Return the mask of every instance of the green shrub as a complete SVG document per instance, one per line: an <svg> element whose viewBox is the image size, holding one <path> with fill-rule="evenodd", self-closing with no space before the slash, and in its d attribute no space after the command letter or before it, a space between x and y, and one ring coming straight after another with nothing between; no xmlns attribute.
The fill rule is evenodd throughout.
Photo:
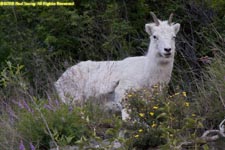
<svg viewBox="0 0 225 150"><path fill-rule="evenodd" d="M68 105L60 104L57 101L49 103L43 102L43 100L37 100L35 105L33 104L25 104L23 101L23 104L18 104L20 108L18 108L18 118L15 125L18 131L25 141L32 141L33 145L38 145L39 149L49 149L50 142L54 141L60 146L70 145L74 144L83 137L88 137L89 133L86 121L82 116L82 109L78 107L66 106Z"/></svg>
<svg viewBox="0 0 225 150"><path fill-rule="evenodd" d="M132 91L128 93L126 98L127 107L129 110L131 119L129 121L133 122L132 137L129 142L133 147L145 149L159 146L163 149L175 149L181 142L191 140L191 141L197 138L199 129L203 128L203 122L204 118L200 116L195 106L194 107L195 103L188 101L187 94L183 91L170 95L165 92L159 94L159 86L153 86L152 90L144 89L137 91Z"/></svg>
<svg viewBox="0 0 225 150"><path fill-rule="evenodd" d="M204 148L211 147L210 143L205 143L199 138L205 130L217 129L220 122L224 119L225 95L224 96L225 86L225 63L223 59L224 54L220 52L222 54L214 59L211 59L210 65L207 66L202 79L196 85L197 89L193 89L190 93L176 89L174 94L168 94L168 87L162 91L160 91L158 86L153 86L152 89L144 89L136 91L129 91L124 102L130 113L130 120L133 124L130 128L129 133L133 137L128 140L129 146L144 149L151 147L159 147L162 149L179 149L184 146L182 143L187 142L193 142L184 148L199 149L202 143Z"/></svg>
<svg viewBox="0 0 225 150"><path fill-rule="evenodd" d="M11 104L12 102L12 100L16 100L18 98L24 97L24 91L28 89L29 84L27 81L26 76L24 70L24 66L18 64L16 65L9 61L7 61L6 64L5 68L0 72L0 96L1 94L0 101L0 105L5 104L3 103Z"/></svg>
<svg viewBox="0 0 225 150"><path fill-rule="evenodd" d="M81 148L85 146L89 146L92 140L100 142L106 139L111 142L118 138L119 132L122 126L122 122L120 118L103 110L98 106L89 102L82 107L74 106L69 106L65 104L62 104L55 100L54 101L37 99L34 96L30 101L20 100L14 104L13 108L11 107L7 108L8 112L4 119L11 118L13 123L9 127L15 130L16 135L16 142L14 147L19 147L20 140L24 142L23 143L28 149L30 142L38 149L44 150L57 145L61 147L71 145L76 145ZM4 135L7 132L5 131L0 132ZM110 142L107 146L111 147Z"/></svg>

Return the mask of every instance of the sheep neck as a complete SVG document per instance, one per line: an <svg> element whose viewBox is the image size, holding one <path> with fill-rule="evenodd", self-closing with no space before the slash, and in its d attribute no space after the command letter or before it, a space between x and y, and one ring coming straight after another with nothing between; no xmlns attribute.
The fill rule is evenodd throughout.
<svg viewBox="0 0 225 150"><path fill-rule="evenodd" d="M167 84L170 80L173 67L174 58L173 57L169 58L165 58L161 56L158 55L157 51L154 46L151 45L153 44L150 44L147 55L146 54L147 60L145 65L146 79L147 81L145 82L149 85L152 85L160 83L160 84L163 83L163 84L165 83Z"/></svg>

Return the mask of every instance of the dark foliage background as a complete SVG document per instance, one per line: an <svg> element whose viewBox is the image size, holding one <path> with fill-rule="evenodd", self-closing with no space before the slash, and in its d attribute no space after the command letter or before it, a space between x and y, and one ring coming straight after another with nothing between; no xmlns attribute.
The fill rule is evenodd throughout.
<svg viewBox="0 0 225 150"><path fill-rule="evenodd" d="M199 61L201 57L206 56L213 57L217 49L217 46L221 46L224 42L224 14L225 2L221 1L187 0L161 0L157 1L153 0L103 0L99 1L87 0L74 0L76 5L71 7L0 7L0 57L1 69L5 68L6 60L9 60L15 64L21 64L25 66L25 71L36 94L41 93L49 88L49 80L53 81L69 66L79 61L91 59L92 60L115 60L122 59L128 56L142 55L146 52L149 41L147 35L144 30L144 24L152 21L149 12L152 11L156 13L158 18L167 19L171 12L175 13L174 21L181 23L181 30L177 39L177 55L174 76L179 82L183 86L190 86L193 81L193 77L201 77L201 72L203 65Z"/></svg>

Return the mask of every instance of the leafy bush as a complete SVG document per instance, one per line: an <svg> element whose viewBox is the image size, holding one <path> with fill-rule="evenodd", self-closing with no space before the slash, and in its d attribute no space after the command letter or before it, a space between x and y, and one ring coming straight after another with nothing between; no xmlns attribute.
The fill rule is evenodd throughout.
<svg viewBox="0 0 225 150"><path fill-rule="evenodd" d="M49 144L54 141L60 146L62 146L74 144L83 137L88 137L88 130L86 122L82 116L81 109L77 107L75 108L66 105L60 104L56 101L51 102L47 103L39 100L35 102L35 104L30 105L23 102L18 102L18 107L19 105L18 111L19 111L17 120L15 125L18 131L23 138L24 141L32 141L33 144L38 146L39 149L49 149ZM57 145L52 145L55 146Z"/></svg>
<svg viewBox="0 0 225 150"><path fill-rule="evenodd" d="M0 89L1 87L0 93L1 97L0 98L0 105L5 104L3 103L11 104L12 102L12 100L16 100L17 98L21 98L25 96L24 94L24 90L28 90L27 89L29 85L25 76L24 70L24 66L22 65L17 64L17 65L12 64L12 62L8 61L7 60L5 68L0 72Z"/></svg>
<svg viewBox="0 0 225 150"><path fill-rule="evenodd" d="M183 141L196 139L197 135L199 129L204 127L202 123L204 119L200 116L198 112L194 106L194 102L189 102L187 96L186 92L182 92L176 93L172 95L168 95L165 91L161 95L159 92L159 86L155 85L152 90L144 89L137 91L132 91L127 94L127 100L126 98L127 107L129 110L131 119L129 120L134 123L133 128L135 129L132 135L131 141L133 147L141 148L146 149L150 147L156 147L161 146L162 149L174 149Z"/></svg>
<svg viewBox="0 0 225 150"><path fill-rule="evenodd" d="M196 85L198 88L192 91L190 94L184 91L180 91L178 87L175 91L179 91L172 94L168 94L168 88L161 91L158 85L154 86L150 89L144 89L136 91L129 91L124 102L130 113L130 120L133 124L130 128L129 134L131 134L132 138L130 138L128 143L133 147L144 149L151 147L160 147L160 149L175 149L188 148L195 149L200 147L206 149L213 146L209 143L205 142L199 138L205 130L214 129L218 129L218 126L224 118L224 106L225 75L224 68L225 64L221 56L217 56L207 68L208 71L204 73L204 79ZM189 142L196 144L185 145L185 143ZM218 148L222 144L218 144Z"/></svg>

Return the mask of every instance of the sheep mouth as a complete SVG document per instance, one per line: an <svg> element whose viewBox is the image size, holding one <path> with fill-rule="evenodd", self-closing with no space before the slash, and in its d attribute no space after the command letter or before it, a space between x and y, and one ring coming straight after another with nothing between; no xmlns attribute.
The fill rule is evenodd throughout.
<svg viewBox="0 0 225 150"><path fill-rule="evenodd" d="M171 58L172 57L172 53L158 53L158 56L164 58Z"/></svg>
<svg viewBox="0 0 225 150"><path fill-rule="evenodd" d="M169 58L173 55L170 53L167 53L163 54L165 58Z"/></svg>

